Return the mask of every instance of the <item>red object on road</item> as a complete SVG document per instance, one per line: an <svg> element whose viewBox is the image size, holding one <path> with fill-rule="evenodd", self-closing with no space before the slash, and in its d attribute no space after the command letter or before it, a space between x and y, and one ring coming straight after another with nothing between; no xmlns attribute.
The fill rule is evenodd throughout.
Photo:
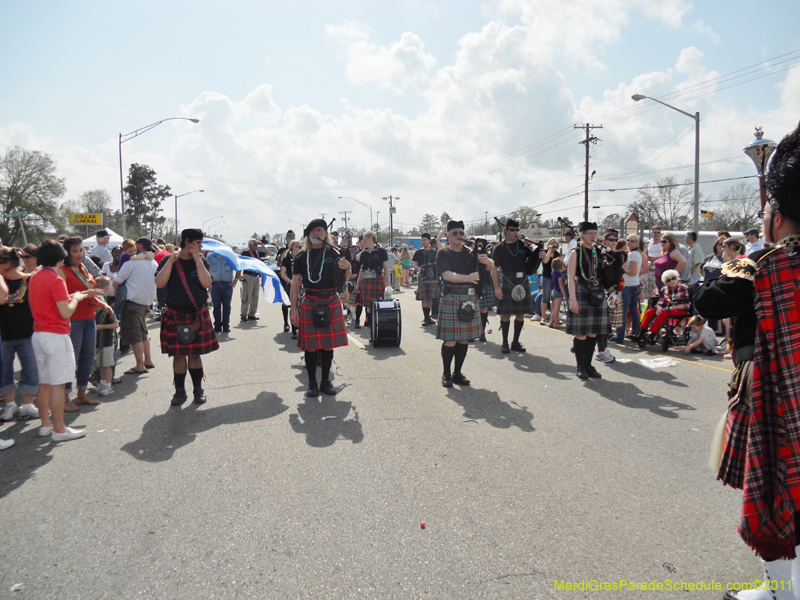
<svg viewBox="0 0 800 600"><path fill-rule="evenodd" d="M425 529L426 525L425 522L421 522L420 525L421 529Z"/></svg>

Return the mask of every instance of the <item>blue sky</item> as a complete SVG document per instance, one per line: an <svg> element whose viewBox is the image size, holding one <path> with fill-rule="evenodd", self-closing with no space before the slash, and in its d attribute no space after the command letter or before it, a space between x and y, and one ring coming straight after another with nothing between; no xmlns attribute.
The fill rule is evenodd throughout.
<svg viewBox="0 0 800 600"><path fill-rule="evenodd" d="M701 111L701 181L753 174L741 152L758 124L776 141L800 121L800 68L784 69L800 62L800 3L786 0L765 4L663 0L440 2L375 3L371 2L26 2L7 0L0 4L0 150L16 145L52 153L71 199L90 189L105 189L118 201L117 135L171 116L200 117L200 125L175 120L123 145L124 164L146 163L178 194L202 187L207 191L181 200L181 227L224 215L223 235L238 244L254 230L278 232L325 213L351 210L356 226L369 226L369 210L337 196L352 196L372 206L386 224L387 207L380 197L398 194L397 221L417 224L426 212L476 219L510 211L521 204L540 207L549 216L580 217L580 197L551 202L582 186L583 149L573 123L603 124L591 153L598 189L638 186L663 176L692 177L693 121L669 109L632 103L632 92L661 98L693 85L698 93L672 96L670 101L689 113ZM593 216L621 211L634 194L596 192L592 194ZM755 64L749 81L714 79ZM706 184L701 190L709 202L729 184ZM782 66L768 60L791 52Z"/></svg>

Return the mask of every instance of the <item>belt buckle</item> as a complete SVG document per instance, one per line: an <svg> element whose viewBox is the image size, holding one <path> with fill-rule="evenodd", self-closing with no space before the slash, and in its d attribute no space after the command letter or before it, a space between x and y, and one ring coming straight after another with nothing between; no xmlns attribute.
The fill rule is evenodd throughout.
<svg viewBox="0 0 800 600"><path fill-rule="evenodd" d="M524 272L517 272L516 274L516 278L519 279L523 277L524 276Z"/></svg>

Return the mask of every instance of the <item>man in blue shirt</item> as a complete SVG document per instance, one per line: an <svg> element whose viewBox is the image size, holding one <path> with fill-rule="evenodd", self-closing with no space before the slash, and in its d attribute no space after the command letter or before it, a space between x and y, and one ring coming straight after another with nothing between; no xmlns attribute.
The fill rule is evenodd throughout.
<svg viewBox="0 0 800 600"><path fill-rule="evenodd" d="M212 295L214 327L215 332L230 332L230 318L233 290L240 277L240 271L234 271L228 262L221 255L211 253L206 255L211 267L211 274L213 278Z"/></svg>

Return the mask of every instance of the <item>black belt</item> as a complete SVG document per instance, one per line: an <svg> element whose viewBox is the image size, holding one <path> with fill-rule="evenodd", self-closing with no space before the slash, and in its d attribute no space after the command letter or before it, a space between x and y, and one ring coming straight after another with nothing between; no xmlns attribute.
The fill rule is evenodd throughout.
<svg viewBox="0 0 800 600"><path fill-rule="evenodd" d="M243 274L246 275L256 277L260 277L261 275L260 273L251 271L243 271Z"/></svg>
<svg viewBox="0 0 800 600"><path fill-rule="evenodd" d="M321 290L311 289L305 289L305 294L313 297L320 298L328 298L333 296L337 293L335 289L325 289Z"/></svg>
<svg viewBox="0 0 800 600"><path fill-rule="evenodd" d="M743 347L735 349L733 354L734 362L738 364L745 361L752 361L754 357L755 345L748 345Z"/></svg>
<svg viewBox="0 0 800 600"><path fill-rule="evenodd" d="M443 292L444 295L453 294L468 294L468 289L475 289L477 294L477 285L473 284L465 285L461 286L457 284L445 284Z"/></svg>

